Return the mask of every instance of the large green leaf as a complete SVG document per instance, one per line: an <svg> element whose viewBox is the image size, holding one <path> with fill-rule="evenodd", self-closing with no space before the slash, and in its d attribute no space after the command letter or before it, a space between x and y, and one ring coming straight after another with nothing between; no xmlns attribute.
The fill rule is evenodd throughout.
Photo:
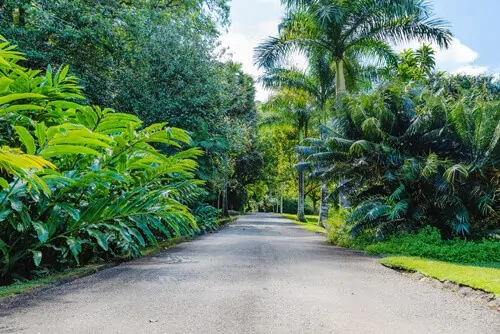
<svg viewBox="0 0 500 334"><path fill-rule="evenodd" d="M96 229L90 228L89 229L88 227L87 232L91 237L95 238L98 244L104 251L108 251L109 250L109 246L106 234L105 234L100 231Z"/></svg>
<svg viewBox="0 0 500 334"><path fill-rule="evenodd" d="M68 238L67 237L66 242L73 256L78 264L80 263L79 258L79 254L81 253L82 249L82 245L83 241L78 239L72 238Z"/></svg>
<svg viewBox="0 0 500 334"><path fill-rule="evenodd" d="M30 93L19 93L17 94L11 94L1 97L0 98L0 106L14 101L21 100L46 98L46 96L40 94Z"/></svg>
<svg viewBox="0 0 500 334"><path fill-rule="evenodd" d="M48 240L49 236L49 231L47 226L45 223L38 221L36 222L32 222L33 227L37 233L37 236L39 240L42 244L46 242Z"/></svg>
<svg viewBox="0 0 500 334"><path fill-rule="evenodd" d="M11 79L6 77L1 77L0 80L0 93L2 93L6 92L9 88L9 86L15 81Z"/></svg>
<svg viewBox="0 0 500 334"><path fill-rule="evenodd" d="M3 222L12 212L13 214L13 210L9 209L1 211L0 212L0 222Z"/></svg>
<svg viewBox="0 0 500 334"><path fill-rule="evenodd" d="M45 158L58 157L58 156L71 155L86 154L96 156L102 155L101 153L95 150L88 147L81 146L63 145L59 145L51 147L45 149L40 152L40 155Z"/></svg>
<svg viewBox="0 0 500 334"><path fill-rule="evenodd" d="M21 212L23 210L24 206L23 202L19 199L15 197L10 197L9 199L10 205L13 210L17 212Z"/></svg>
<svg viewBox="0 0 500 334"><path fill-rule="evenodd" d="M0 112L8 113L20 111L37 110L44 110L44 107L39 106L35 105L26 104L23 104L19 105L10 105L9 107L2 109L0 109Z"/></svg>
<svg viewBox="0 0 500 334"><path fill-rule="evenodd" d="M19 126L14 126L15 131L16 131L19 136L21 141L26 148L27 150L26 152L31 155L35 154L36 149L35 140L25 127Z"/></svg>
<svg viewBox="0 0 500 334"><path fill-rule="evenodd" d="M58 203L54 206L56 207L67 213L73 220L78 221L80 220L80 214L79 210L67 203Z"/></svg>
<svg viewBox="0 0 500 334"><path fill-rule="evenodd" d="M47 105L49 106L53 106L57 108L70 109L75 109L80 110L85 108L85 106L80 105L80 104L68 101L52 101Z"/></svg>
<svg viewBox="0 0 500 334"><path fill-rule="evenodd" d="M42 252L37 250L31 250L32 256L32 258L36 267L40 266L42 259Z"/></svg>
<svg viewBox="0 0 500 334"><path fill-rule="evenodd" d="M0 178L0 187L6 189L9 187L9 183L8 182L5 178L1 177Z"/></svg>

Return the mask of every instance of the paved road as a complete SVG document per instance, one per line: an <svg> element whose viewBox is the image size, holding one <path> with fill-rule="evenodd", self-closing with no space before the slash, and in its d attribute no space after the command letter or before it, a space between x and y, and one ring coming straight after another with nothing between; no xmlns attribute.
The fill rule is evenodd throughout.
<svg viewBox="0 0 500 334"><path fill-rule="evenodd" d="M69 284L54 288L13 308L0 310L0 332L11 333L243 333L466 333L500 333L500 315L478 304L420 282L412 280L377 264L373 258L325 244L324 237L306 231L279 216L259 214L242 217L237 223L219 232L190 243L186 243L157 256L130 262Z"/></svg>

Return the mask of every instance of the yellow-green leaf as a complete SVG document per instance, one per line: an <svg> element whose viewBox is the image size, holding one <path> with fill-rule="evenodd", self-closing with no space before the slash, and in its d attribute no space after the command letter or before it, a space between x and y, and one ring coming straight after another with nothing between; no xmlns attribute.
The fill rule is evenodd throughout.
<svg viewBox="0 0 500 334"><path fill-rule="evenodd" d="M20 105L12 105L6 108L2 109L0 109L0 112L6 113L19 111L34 110L43 110L44 108L40 106L33 105L27 104L24 104Z"/></svg>
<svg viewBox="0 0 500 334"><path fill-rule="evenodd" d="M68 65L64 67L61 71L59 77L59 82L61 82L65 79L67 75L69 70L69 66Z"/></svg>
<svg viewBox="0 0 500 334"><path fill-rule="evenodd" d="M84 154L99 156L102 154L90 148L82 146L66 145L58 145L51 147L47 148L41 151L40 154L42 157L47 158L65 155Z"/></svg>
<svg viewBox="0 0 500 334"><path fill-rule="evenodd" d="M45 96L40 94L32 93L21 93L17 94L11 94L4 96L0 97L0 105L3 105L14 101L21 100L30 99L41 98L45 98Z"/></svg>
<svg viewBox="0 0 500 334"><path fill-rule="evenodd" d="M2 189L7 189L9 185L8 181L5 179L1 177L0 178L0 187L4 188Z"/></svg>
<svg viewBox="0 0 500 334"><path fill-rule="evenodd" d="M25 127L21 126L14 126L15 131L16 131L20 138L20 140L27 150L27 153L31 155L35 154L36 150L36 146L34 138L31 135Z"/></svg>

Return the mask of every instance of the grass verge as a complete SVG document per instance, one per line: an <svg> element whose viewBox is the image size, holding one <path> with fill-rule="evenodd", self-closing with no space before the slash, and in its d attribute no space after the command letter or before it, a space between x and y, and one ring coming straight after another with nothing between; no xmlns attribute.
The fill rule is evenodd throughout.
<svg viewBox="0 0 500 334"><path fill-rule="evenodd" d="M391 256L379 260L380 263L386 266L415 272L419 272L424 275L435 278L443 282L448 281L485 291L500 296L500 268L457 264L415 257L395 256Z"/></svg>
<svg viewBox="0 0 500 334"><path fill-rule="evenodd" d="M462 239L444 240L437 229L429 227L424 228L417 234L403 234L381 241L373 238L373 230L354 238L342 227L344 220L341 214L335 212L333 220L329 220L330 228L328 240L335 245L347 248L362 250L368 253L384 256L379 262L386 266L409 271L418 272L424 275L443 281L447 281L485 291L500 296L500 241L488 239L476 240L468 240Z"/></svg>
<svg viewBox="0 0 500 334"><path fill-rule="evenodd" d="M313 215L306 215L306 218L307 222L301 222L297 220L296 215L292 214L282 214L284 217L291 220L305 229L311 232L321 233L325 234L327 233L326 229L317 225L318 217L319 216Z"/></svg>
<svg viewBox="0 0 500 334"><path fill-rule="evenodd" d="M93 264L82 267L70 269L60 272L53 273L45 277L41 277L31 280L21 281L5 286L0 286L0 298L8 297L48 286L56 283L69 281L78 278L87 276L95 273L99 271L99 269L103 267L103 264Z"/></svg>

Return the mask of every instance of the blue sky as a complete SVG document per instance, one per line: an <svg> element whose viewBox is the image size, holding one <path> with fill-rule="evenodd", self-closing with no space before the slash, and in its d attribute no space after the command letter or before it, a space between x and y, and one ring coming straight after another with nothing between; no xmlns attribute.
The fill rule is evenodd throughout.
<svg viewBox="0 0 500 334"><path fill-rule="evenodd" d="M456 39L450 49L437 52L437 62L439 69L451 72L461 72L475 74L486 72L493 73L500 73L500 0L429 0L434 6L436 15L448 21ZM282 13L280 0L231 0L231 16L232 24L228 32L221 37L221 41L224 46L228 47L235 60L242 63L245 71L256 77L260 74L252 64L253 48L269 35L275 35ZM268 93L259 87L257 97L259 99L265 99ZM415 44L406 46L419 46Z"/></svg>

